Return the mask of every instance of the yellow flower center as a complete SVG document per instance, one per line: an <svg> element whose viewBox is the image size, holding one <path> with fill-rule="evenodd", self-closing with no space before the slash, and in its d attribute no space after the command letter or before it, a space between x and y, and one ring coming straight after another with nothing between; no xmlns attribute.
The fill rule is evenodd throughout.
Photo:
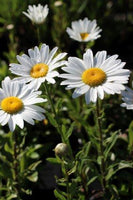
<svg viewBox="0 0 133 200"><path fill-rule="evenodd" d="M47 73L49 68L48 65L47 65L43 63L39 63L35 65L34 65L31 70L30 73L30 75L34 78L38 78L46 76Z"/></svg>
<svg viewBox="0 0 133 200"><path fill-rule="evenodd" d="M93 87L103 84L106 79L106 75L104 71L99 68L92 68L85 70L82 75L82 81L86 84L92 87Z"/></svg>
<svg viewBox="0 0 133 200"><path fill-rule="evenodd" d="M11 114L17 113L18 111L22 110L23 106L23 104L22 100L17 97L11 96L12 97L8 97L2 100L1 105L2 110L3 110L8 113Z"/></svg>
<svg viewBox="0 0 133 200"><path fill-rule="evenodd" d="M84 40L89 36L89 34L85 32L86 33L80 33L80 35L83 41Z"/></svg>

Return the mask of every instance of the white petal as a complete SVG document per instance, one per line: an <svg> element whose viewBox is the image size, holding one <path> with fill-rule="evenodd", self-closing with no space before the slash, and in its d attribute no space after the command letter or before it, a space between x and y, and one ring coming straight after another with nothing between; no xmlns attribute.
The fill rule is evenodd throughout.
<svg viewBox="0 0 133 200"><path fill-rule="evenodd" d="M92 50L88 49L84 55L83 54L83 59L85 63L86 69L92 67L94 67L93 59L93 55Z"/></svg>
<svg viewBox="0 0 133 200"><path fill-rule="evenodd" d="M87 85L85 85L79 88L76 88L74 91L73 95L71 96L74 98L78 98L76 97L80 96L85 93L89 90L89 86Z"/></svg>
<svg viewBox="0 0 133 200"><path fill-rule="evenodd" d="M8 122L9 128L12 133L15 129L15 127L16 125L11 116L10 117L10 118Z"/></svg>
<svg viewBox="0 0 133 200"><path fill-rule="evenodd" d="M85 96L86 104L89 104L91 100L90 97L90 90L87 91L89 92L86 92Z"/></svg>
<svg viewBox="0 0 133 200"><path fill-rule="evenodd" d="M97 99L97 89L96 88L92 88L91 86L90 91L90 98L93 103L95 103Z"/></svg>

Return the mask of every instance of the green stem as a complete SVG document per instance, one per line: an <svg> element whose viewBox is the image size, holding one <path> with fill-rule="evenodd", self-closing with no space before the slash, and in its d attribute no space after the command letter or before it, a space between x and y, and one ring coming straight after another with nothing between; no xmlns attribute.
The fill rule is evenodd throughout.
<svg viewBox="0 0 133 200"><path fill-rule="evenodd" d="M40 27L38 25L36 28L36 32L37 36L38 44L39 45L41 41L40 36Z"/></svg>
<svg viewBox="0 0 133 200"><path fill-rule="evenodd" d="M82 56L85 52L86 46L86 45L85 41L84 43L83 41L80 46Z"/></svg>
<svg viewBox="0 0 133 200"><path fill-rule="evenodd" d="M46 83L44 83L44 86L48 100L51 106L52 111L55 117L55 119L58 125L57 129L60 135L62 132L60 126L59 126L57 114L55 108L53 104L49 90L49 89ZM63 143L65 138L61 138L63 139Z"/></svg>
<svg viewBox="0 0 133 200"><path fill-rule="evenodd" d="M96 108L97 122L98 126L99 136L100 145L99 152L99 156L101 156L101 162L100 167L102 178L101 183L102 181L102 185L103 193L105 193L106 184L105 175L105 166L104 155L103 140L103 135L101 125L100 112L99 103L97 99Z"/></svg>
<svg viewBox="0 0 133 200"><path fill-rule="evenodd" d="M64 135L60 126L60 124L56 111L53 103L51 97L49 90L49 89L46 83L44 83L44 86L48 100L51 106L52 111L55 117L55 119L58 125L57 130L61 137L62 141L62 142L67 144L70 152L70 156L73 160L73 155L69 140L66 140L66 137Z"/></svg>
<svg viewBox="0 0 133 200"><path fill-rule="evenodd" d="M67 170L65 166L65 160L63 159L61 159L62 167L65 179L66 179L66 186L67 196L67 200L71 200L71 195L69 191L69 178Z"/></svg>
<svg viewBox="0 0 133 200"><path fill-rule="evenodd" d="M17 199L20 200L21 200L20 195L19 179L19 178L18 175L19 177L18 167L19 163L18 165L18 151L17 147L18 149L17 142L17 134L18 133L14 132L14 148L13 163L14 177L14 182L15 188L17 195Z"/></svg>

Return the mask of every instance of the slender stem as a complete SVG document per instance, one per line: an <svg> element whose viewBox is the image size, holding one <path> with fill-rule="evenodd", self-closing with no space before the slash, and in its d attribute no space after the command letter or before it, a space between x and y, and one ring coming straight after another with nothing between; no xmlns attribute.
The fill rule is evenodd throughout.
<svg viewBox="0 0 133 200"><path fill-rule="evenodd" d="M55 117L55 119L58 125L57 129L59 133L62 137L63 142L65 142L65 138L64 138L62 133L61 135L62 132L61 127L60 129L58 117L53 103L51 97L48 87L46 83L44 83L44 87L47 95L48 100L51 106L52 111Z"/></svg>
<svg viewBox="0 0 133 200"><path fill-rule="evenodd" d="M21 200L20 195L19 179L18 174L19 176L18 171L18 151L17 147L18 149L17 142L17 134L18 133L14 132L14 154L13 158L14 158L13 164L14 174L14 179L15 187L17 195L18 200Z"/></svg>
<svg viewBox="0 0 133 200"><path fill-rule="evenodd" d="M61 162L63 171L62 171L64 174L64 176L66 180L66 186L67 196L67 200L71 200L71 195L69 189L69 177L65 164L65 160L62 158Z"/></svg>
<svg viewBox="0 0 133 200"><path fill-rule="evenodd" d="M40 36L40 30L39 26L36 26L36 32L37 36L38 44L39 45L41 41Z"/></svg>
<svg viewBox="0 0 133 200"><path fill-rule="evenodd" d="M83 41L80 45L81 52L82 56L85 52L86 47L86 43L84 42Z"/></svg>
<svg viewBox="0 0 133 200"><path fill-rule="evenodd" d="M99 154L101 157L101 162L100 166L102 178L102 187L104 194L105 192L106 185L105 174L105 165L104 156L103 141L103 136L101 122L100 116L100 112L99 103L97 99L96 107L97 121L98 126L99 136L100 145Z"/></svg>
<svg viewBox="0 0 133 200"><path fill-rule="evenodd" d="M86 185L88 185L86 183L86 179L82 173L80 174L83 188L84 191L85 199L86 200L88 199L88 193Z"/></svg>
<svg viewBox="0 0 133 200"><path fill-rule="evenodd" d="M69 148L71 158L73 159L73 155L69 140L66 140L66 138L62 132L62 129L61 129L58 117L53 103L51 97L49 90L49 89L46 83L44 83L44 86L48 100L51 106L52 111L55 117L55 119L58 125L57 130L61 137L62 141L63 142L67 144Z"/></svg>

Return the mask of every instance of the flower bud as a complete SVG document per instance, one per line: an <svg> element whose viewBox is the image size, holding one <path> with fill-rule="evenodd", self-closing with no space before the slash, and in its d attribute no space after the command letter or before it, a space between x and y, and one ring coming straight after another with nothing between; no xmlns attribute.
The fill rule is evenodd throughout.
<svg viewBox="0 0 133 200"><path fill-rule="evenodd" d="M58 143L60 144L57 144L54 150L56 155L60 157L65 156L66 156L68 152L68 148L67 144L63 143Z"/></svg>
<svg viewBox="0 0 133 200"><path fill-rule="evenodd" d="M45 119L44 118L43 123L45 126L48 125L48 121L49 120Z"/></svg>

